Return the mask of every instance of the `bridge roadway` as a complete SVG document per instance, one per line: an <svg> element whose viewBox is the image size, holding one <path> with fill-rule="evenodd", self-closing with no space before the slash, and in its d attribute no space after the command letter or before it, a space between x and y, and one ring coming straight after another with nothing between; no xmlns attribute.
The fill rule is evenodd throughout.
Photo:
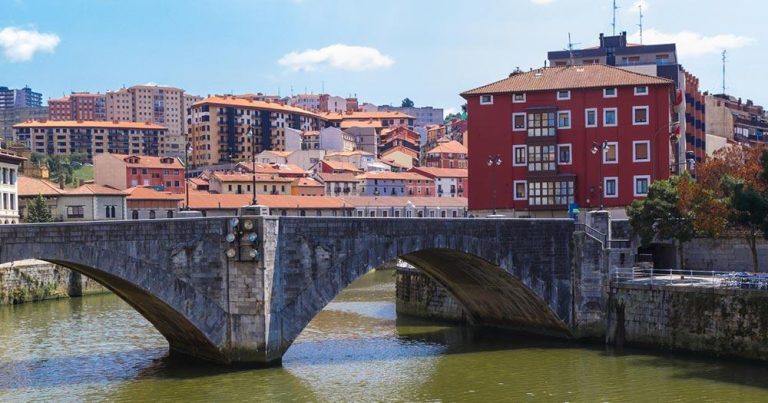
<svg viewBox="0 0 768 403"><path fill-rule="evenodd" d="M0 226L0 263L33 258L59 264L92 278L113 291L145 317L167 338L172 352L223 363L279 363L284 352L315 315L352 281L397 256L420 269L446 288L463 306L473 324L516 328L568 337L602 337L599 327L606 298L603 285L607 269L596 241L575 231L574 222L566 219L459 219L284 217L241 217L234 222L231 218L211 218L35 224Z"/></svg>

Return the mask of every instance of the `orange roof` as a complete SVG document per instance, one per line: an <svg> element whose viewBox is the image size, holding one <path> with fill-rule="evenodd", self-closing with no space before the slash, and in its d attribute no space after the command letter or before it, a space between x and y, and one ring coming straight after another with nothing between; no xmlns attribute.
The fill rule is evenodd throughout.
<svg viewBox="0 0 768 403"><path fill-rule="evenodd" d="M375 111L370 112L360 111L356 111L342 114L343 119L410 119L414 119L414 117L401 112L395 111Z"/></svg>
<svg viewBox="0 0 768 403"><path fill-rule="evenodd" d="M383 127L380 120L343 120L340 125L342 129L358 127L369 128L378 128Z"/></svg>
<svg viewBox="0 0 768 403"><path fill-rule="evenodd" d="M412 149L399 145L391 148L382 153L381 156L382 158L395 152L400 152L408 155L415 158L418 157L418 152Z"/></svg>
<svg viewBox="0 0 768 403"><path fill-rule="evenodd" d="M148 129L157 130L168 130L163 126L147 122L143 123L119 121L61 121L43 120L39 121L29 120L28 121L14 125L13 128L92 128L115 129L129 129L144 130Z"/></svg>
<svg viewBox="0 0 768 403"><path fill-rule="evenodd" d="M96 159L110 157L123 161L128 168L155 168L178 169L184 169L184 167L179 159L170 157L149 156L139 155L109 154L108 153L97 155ZM135 163L126 161L130 158L137 159L139 160ZM169 162L161 162L164 160Z"/></svg>
<svg viewBox="0 0 768 403"><path fill-rule="evenodd" d="M354 174L349 172L342 173L318 173L317 176L324 182L358 182L358 180Z"/></svg>
<svg viewBox="0 0 768 403"><path fill-rule="evenodd" d="M134 187L126 189L125 191L128 195L127 200L176 200L178 201L183 199L185 195L179 194L175 194L168 192L162 191L158 191L150 187L140 187Z"/></svg>
<svg viewBox="0 0 768 403"><path fill-rule="evenodd" d="M461 153L465 154L468 152L466 147L460 143L452 139L451 141L440 143L435 147L426 152L429 154L436 153L457 153L461 154Z"/></svg>
<svg viewBox="0 0 768 403"><path fill-rule="evenodd" d="M371 180L375 179L388 180L428 180L429 178L414 172L367 172L356 176L360 180Z"/></svg>
<svg viewBox="0 0 768 403"><path fill-rule="evenodd" d="M255 172L258 174L275 174L284 175L288 174L295 175L305 175L306 171L297 165L291 164L285 164L255 163ZM241 162L237 164L237 168L250 172L254 172L254 164L251 162Z"/></svg>
<svg viewBox="0 0 768 403"><path fill-rule="evenodd" d="M422 167L414 167L410 170L413 172L420 173L430 177L443 177L464 178L468 177L468 169L446 168Z"/></svg>
<svg viewBox="0 0 768 403"><path fill-rule="evenodd" d="M325 186L321 183L311 178L307 177L301 177L303 178L298 178L293 181L292 184L293 186L302 187L323 187Z"/></svg>
<svg viewBox="0 0 768 403"><path fill-rule="evenodd" d="M292 151L283 151L269 150L265 150L266 153L270 153L277 156L284 158L286 158L292 154L294 152Z"/></svg>
<svg viewBox="0 0 768 403"><path fill-rule="evenodd" d="M193 209L207 209L228 208L226 209L238 208L250 205L252 201L252 195L248 194L216 194L205 192L193 191L189 193L189 206Z"/></svg>
<svg viewBox="0 0 768 403"><path fill-rule="evenodd" d="M363 171L353 164L348 162L331 160L322 160L323 163L327 165L334 170L340 170L354 172L359 172Z"/></svg>
<svg viewBox="0 0 768 403"><path fill-rule="evenodd" d="M251 182L253 179L253 174L249 173L236 173L214 172L211 175L211 179L215 178L221 182ZM293 178L286 178L275 175L261 174L256 173L256 178L257 182L292 182Z"/></svg>
<svg viewBox="0 0 768 403"><path fill-rule="evenodd" d="M26 160L26 158L22 157L11 152L6 152L2 150L0 150L0 161L17 164L19 164Z"/></svg>
<svg viewBox="0 0 768 403"><path fill-rule="evenodd" d="M344 196L339 197L349 204L358 207L406 207L410 202L416 209L424 207L459 208L466 208L468 205L467 199L458 197L417 197L385 196L373 197L367 196Z"/></svg>
<svg viewBox="0 0 768 403"><path fill-rule="evenodd" d="M666 85L672 85L673 81L663 78L633 72L616 67L598 64L590 65L540 68L529 72L514 74L502 80L464 92L460 95L464 97L473 95L565 89L574 88L614 87L620 86L651 85L657 84Z"/></svg>
<svg viewBox="0 0 768 403"><path fill-rule="evenodd" d="M356 150L354 151L346 151L330 152L325 155L328 156L346 156L361 155L370 156L374 155L372 153L360 150Z"/></svg>
<svg viewBox="0 0 768 403"><path fill-rule="evenodd" d="M349 208L351 207L340 198L327 196L306 196L284 195L257 195L257 203L271 208L275 208L294 209L298 208L317 209L338 209L346 207Z"/></svg>
<svg viewBox="0 0 768 403"><path fill-rule="evenodd" d="M77 196L108 195L122 196L127 194L124 192L107 186L92 184L85 184L74 189L70 188L61 189L57 184L47 180L20 176L18 179L18 195L21 197L33 197L38 195L47 196Z"/></svg>
<svg viewBox="0 0 768 403"><path fill-rule="evenodd" d="M222 96L214 95L194 103L193 107L204 105L211 105L230 106L253 109L266 110L283 113L294 113L316 118L325 119L325 118L317 114L302 108L282 104L274 102L263 101L237 97L233 96Z"/></svg>

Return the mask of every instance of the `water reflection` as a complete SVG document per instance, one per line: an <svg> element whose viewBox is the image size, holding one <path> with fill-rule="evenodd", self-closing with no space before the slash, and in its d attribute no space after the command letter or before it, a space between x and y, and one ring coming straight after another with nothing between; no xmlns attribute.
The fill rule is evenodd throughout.
<svg viewBox="0 0 768 403"><path fill-rule="evenodd" d="M165 340L140 316L114 296L100 296L0 308L0 401L36 400L55 401L107 400L122 401L378 401L403 400L410 401L459 400L482 401L620 401L625 400L768 401L768 370L759 365L627 351L616 353L598 346L590 346L490 329L475 329L425 322L396 316L393 302L395 291L391 272L376 272L362 278L331 303L311 323L285 355L282 367L256 370L206 365L169 356Z"/></svg>

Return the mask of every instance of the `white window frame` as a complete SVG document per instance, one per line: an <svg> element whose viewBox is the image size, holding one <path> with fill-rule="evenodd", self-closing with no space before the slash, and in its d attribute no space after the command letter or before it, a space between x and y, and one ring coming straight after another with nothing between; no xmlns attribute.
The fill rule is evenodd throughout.
<svg viewBox="0 0 768 403"><path fill-rule="evenodd" d="M526 93L522 92L523 93L517 92L519 93L512 93L512 102L515 103L525 103L527 98ZM522 95L522 100L516 100L516 95Z"/></svg>
<svg viewBox="0 0 768 403"><path fill-rule="evenodd" d="M604 127L617 127L619 118L618 113L618 108L614 107L612 108L605 108L604 107L602 116L603 124ZM606 123L606 116L608 111L613 111L614 113L615 119L615 123L611 124Z"/></svg>
<svg viewBox="0 0 768 403"><path fill-rule="evenodd" d="M650 110L649 106L645 105L641 106L633 106L632 111L632 121L633 125L637 126L640 125L649 125L650 117ZM645 108L646 112L646 121L644 122L637 122L635 119L635 114L636 110L640 110Z"/></svg>
<svg viewBox="0 0 768 403"><path fill-rule="evenodd" d="M515 131L527 131L527 116L526 112L520 112L516 113L512 113L512 130ZM522 116L523 118L523 124L524 122L523 128L515 128L515 117L517 116Z"/></svg>
<svg viewBox="0 0 768 403"><path fill-rule="evenodd" d="M616 87L609 87L603 89L603 97L606 98L614 98L618 97L618 88ZM607 91L611 89L615 90L614 91L613 95L608 95Z"/></svg>
<svg viewBox="0 0 768 403"><path fill-rule="evenodd" d="M493 95L489 95L489 94L487 95L480 95L479 102L480 100L480 105L492 105L493 103ZM489 97L489 101L487 101L487 102L482 99L485 97Z"/></svg>
<svg viewBox="0 0 768 403"><path fill-rule="evenodd" d="M513 147L512 160L513 166L518 166L522 167L527 166L527 145L514 145ZM520 163L516 162L515 158L516 156L516 150L519 149L523 149L524 151L523 156L524 154L524 162Z"/></svg>
<svg viewBox="0 0 768 403"><path fill-rule="evenodd" d="M645 197L649 194L648 193L640 194L636 191L638 190L637 185L637 181L640 179L646 179L648 184L648 190L650 189L651 181L651 176L649 175L636 175L634 176L633 177L633 193L634 197Z"/></svg>
<svg viewBox="0 0 768 403"><path fill-rule="evenodd" d="M572 165L573 163L573 151L571 142L566 144L557 144L556 151L556 161L557 165ZM563 148L568 148L569 150L569 158L568 162L560 162L560 149Z"/></svg>
<svg viewBox="0 0 768 403"><path fill-rule="evenodd" d="M618 198L619 196L619 178L615 176L611 177L604 177L603 180L603 196L606 198ZM615 189L616 193L613 195L609 195L607 192L607 185L608 181L614 181L615 183Z"/></svg>
<svg viewBox="0 0 768 403"><path fill-rule="evenodd" d="M646 84L645 86L635 86L634 89L634 95L637 96L647 96L649 92L649 88ZM644 93L638 92L639 87L640 88L645 88L645 92Z"/></svg>
<svg viewBox="0 0 768 403"><path fill-rule="evenodd" d="M558 110L556 113L556 120L557 128L560 129L571 129L573 124L572 121L572 115L570 110ZM559 118L561 113L566 113L568 116L568 126L560 126L560 120Z"/></svg>
<svg viewBox="0 0 768 403"><path fill-rule="evenodd" d="M571 91L569 90L557 90L556 93L556 99L559 100L570 100L571 98ZM564 92L568 94L564 97L561 97L561 92Z"/></svg>
<svg viewBox="0 0 768 403"><path fill-rule="evenodd" d="M528 200L527 187L527 181L525 180L516 180L514 181L513 182L513 200L518 201L524 201ZM517 185L522 183L524 186L525 191L523 197L518 197L516 191Z"/></svg>
<svg viewBox="0 0 768 403"><path fill-rule="evenodd" d="M585 122L585 127L590 128L598 127L599 125L599 121L598 108L588 108L586 109L585 110L585 116L584 114ZM589 112L594 112L595 118L595 123L591 126L588 122L588 118Z"/></svg>
<svg viewBox="0 0 768 403"><path fill-rule="evenodd" d="M615 147L615 157L616 157L615 161L608 161L606 160L607 152L608 148L602 150L602 163L605 164L618 164L619 162L619 157L618 142L607 142L608 147L612 146Z"/></svg>
<svg viewBox="0 0 768 403"><path fill-rule="evenodd" d="M633 147L632 152L633 158L633 162L650 162L651 160L651 153L650 140L643 140L639 141L633 141ZM643 144L643 143L647 145L647 158L645 159L638 159L636 153L636 148L637 144Z"/></svg>

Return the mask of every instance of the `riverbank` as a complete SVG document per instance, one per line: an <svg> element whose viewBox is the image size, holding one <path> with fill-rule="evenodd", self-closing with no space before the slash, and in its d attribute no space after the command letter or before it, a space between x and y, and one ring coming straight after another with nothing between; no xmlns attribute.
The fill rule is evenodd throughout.
<svg viewBox="0 0 768 403"><path fill-rule="evenodd" d="M0 265L0 305L8 305L62 298L79 297L85 295L108 293L108 290L90 278L81 275L61 266L38 260L24 260L11 263Z"/></svg>

